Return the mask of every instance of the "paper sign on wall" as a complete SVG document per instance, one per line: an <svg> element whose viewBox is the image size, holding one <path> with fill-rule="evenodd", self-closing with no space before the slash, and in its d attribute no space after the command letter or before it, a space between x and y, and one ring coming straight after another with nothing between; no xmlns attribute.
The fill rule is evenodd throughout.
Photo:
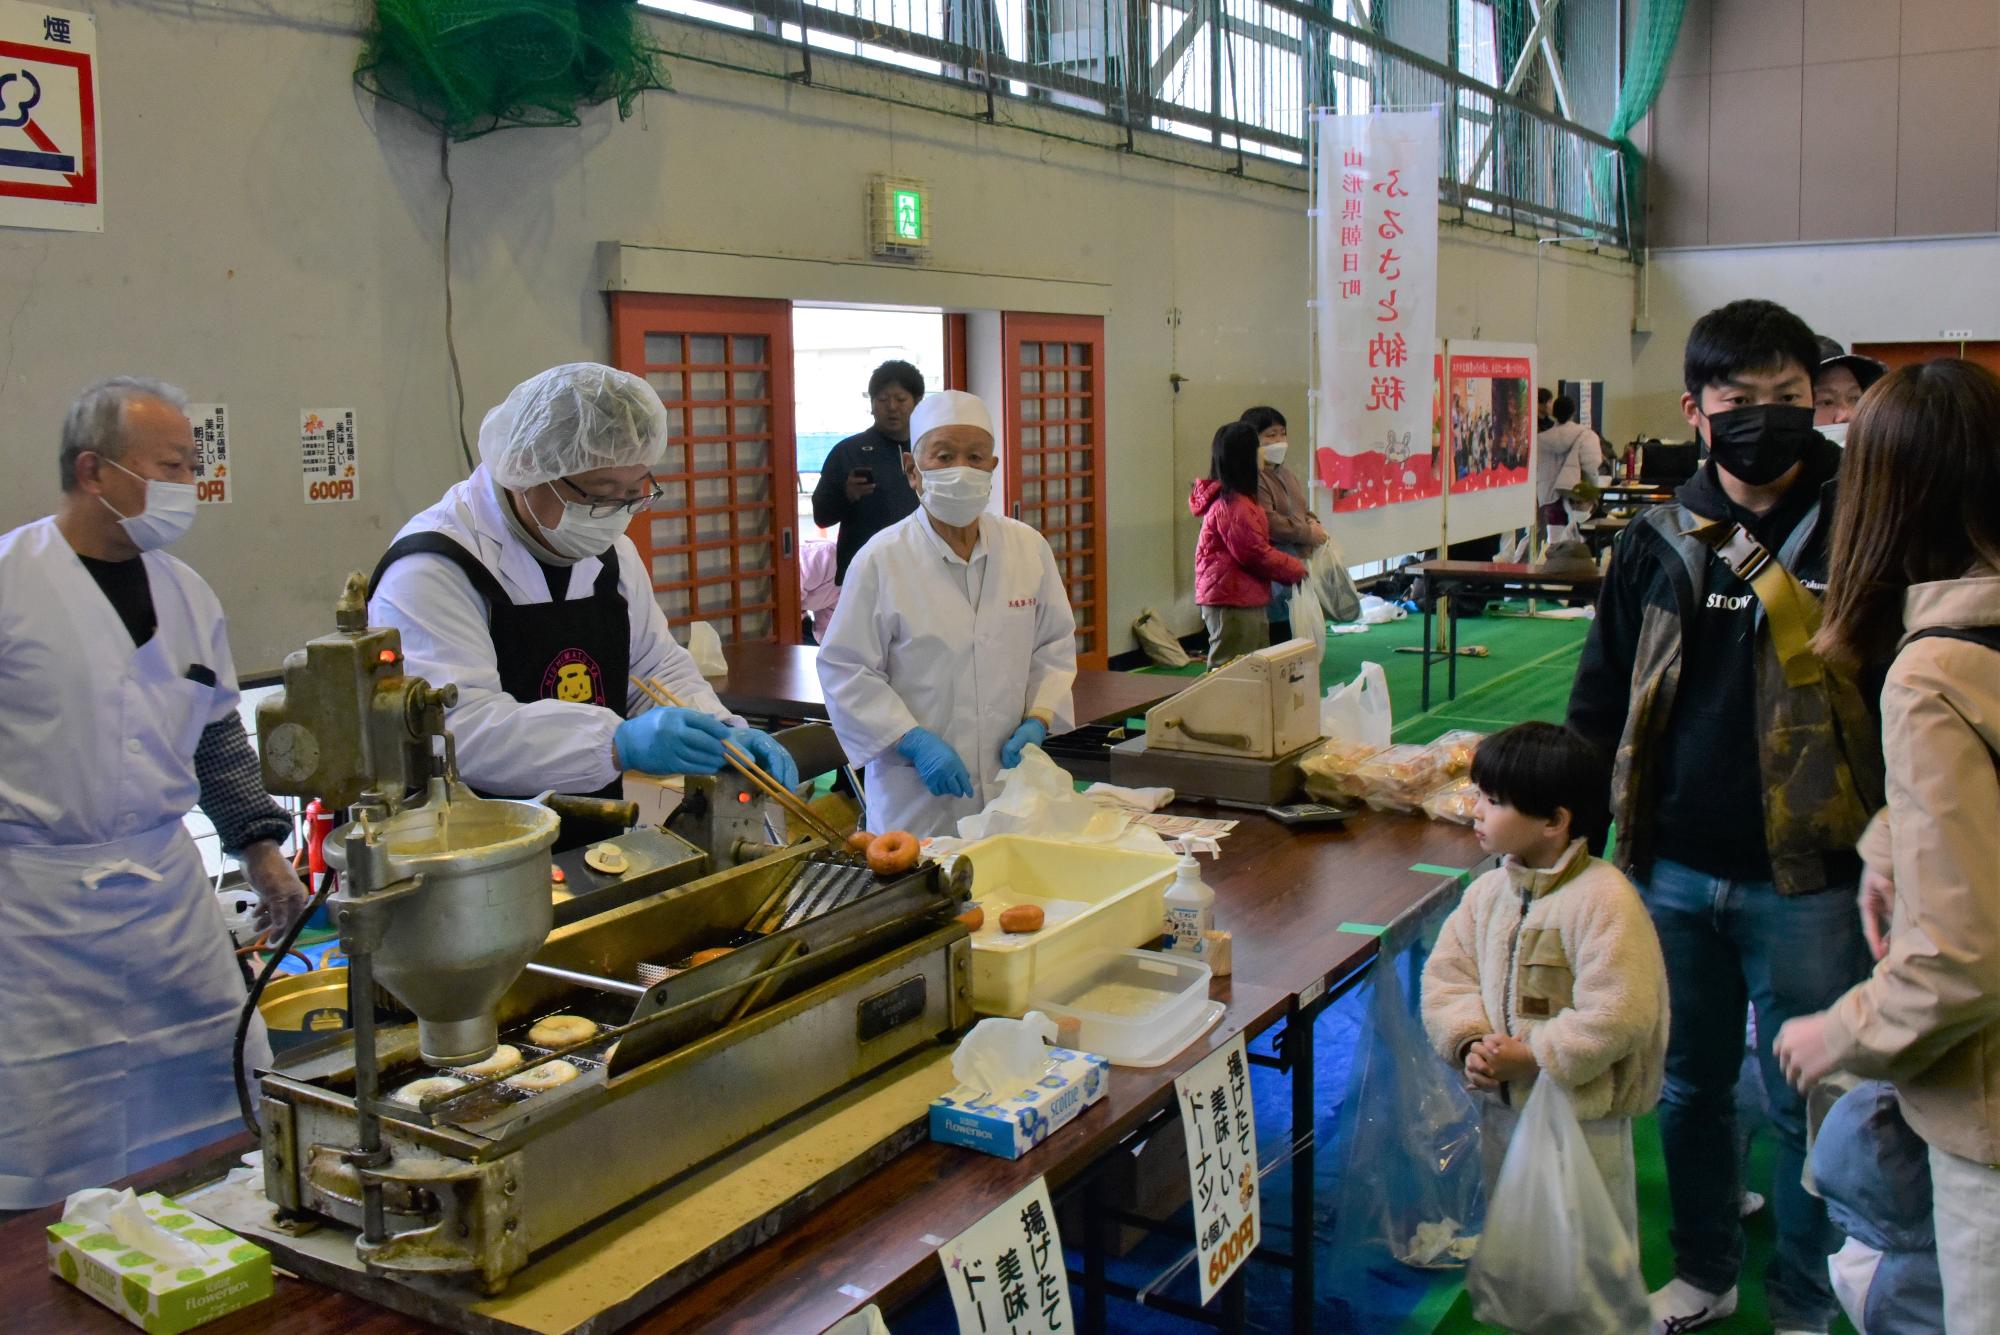
<svg viewBox="0 0 2000 1335"><path fill-rule="evenodd" d="M103 227L95 20L88 14L24 4L0 3L0 226L100 232Z"/></svg>
<svg viewBox="0 0 2000 1335"><path fill-rule="evenodd" d="M358 495L358 459L354 410L350 408L301 409L300 420L300 443L304 499L310 504L353 501Z"/></svg>
<svg viewBox="0 0 2000 1335"><path fill-rule="evenodd" d="M1347 115L1324 113L1317 117L1317 189L1314 201L1315 303L1317 338L1314 458L1318 478L1335 493L1334 511L1353 511L1437 496L1442 482L1431 447L1432 385L1428 372L1437 319L1439 123L1435 110Z"/></svg>
<svg viewBox="0 0 2000 1335"><path fill-rule="evenodd" d="M1061 1242L1044 1178L1036 1181L938 1251L956 1313L960 1335L1067 1335L1075 1330Z"/></svg>
<svg viewBox="0 0 2000 1335"><path fill-rule="evenodd" d="M223 404L189 404L187 411L192 427L196 453L194 470L198 504L228 504L232 498L232 483L228 436L227 406Z"/></svg>
<svg viewBox="0 0 2000 1335"><path fill-rule="evenodd" d="M1201 1302L1206 1304L1259 1244L1261 1237L1259 1173L1254 1121L1244 1042L1241 1035L1182 1075L1175 1082L1184 1123L1198 1255L1197 1264Z"/></svg>

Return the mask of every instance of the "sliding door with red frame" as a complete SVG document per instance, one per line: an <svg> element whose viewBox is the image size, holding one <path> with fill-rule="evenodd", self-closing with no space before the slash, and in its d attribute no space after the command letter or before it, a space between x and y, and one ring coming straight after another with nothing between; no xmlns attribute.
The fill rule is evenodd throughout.
<svg viewBox="0 0 2000 1335"><path fill-rule="evenodd" d="M616 366L648 378L667 408L669 447L656 475L666 493L653 509L636 517L628 532L648 562L656 594L672 626L708 620L726 642L799 642L799 590L794 536L797 531L791 306L787 301L616 293L611 299Z"/></svg>
<svg viewBox="0 0 2000 1335"><path fill-rule="evenodd" d="M1002 449L1010 514L1040 531L1051 545L1076 618L1078 666L1104 669L1108 659L1103 358L1103 317L1009 312L1002 315L1001 328L1006 370Z"/></svg>

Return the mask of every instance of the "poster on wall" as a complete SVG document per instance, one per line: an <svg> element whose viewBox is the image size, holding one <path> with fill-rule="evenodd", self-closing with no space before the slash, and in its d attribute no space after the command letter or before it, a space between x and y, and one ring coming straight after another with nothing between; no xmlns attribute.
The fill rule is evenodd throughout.
<svg viewBox="0 0 2000 1335"><path fill-rule="evenodd" d="M1604 393L1604 381L1559 380L1557 386L1557 395L1571 398L1576 408L1575 421L1603 437L1605 430L1603 419Z"/></svg>
<svg viewBox="0 0 2000 1335"><path fill-rule="evenodd" d="M187 410L192 429L196 452L194 471L197 504L228 504L231 500L231 470L229 453L227 405L212 403L190 403Z"/></svg>
<svg viewBox="0 0 2000 1335"><path fill-rule="evenodd" d="M309 505L353 501L358 495L358 450L356 440L354 409L350 408L301 409L300 418L300 445L304 498Z"/></svg>
<svg viewBox="0 0 2000 1335"><path fill-rule="evenodd" d="M1436 110L1317 116L1317 185L1314 201L1316 355L1313 438L1315 473L1332 494L1335 512L1352 512L1434 497L1442 487L1435 452L1429 448L1434 397L1427 356L1435 337L1438 251L1439 122Z"/></svg>
<svg viewBox="0 0 2000 1335"><path fill-rule="evenodd" d="M1453 495L1522 486L1529 482L1536 425L1533 346L1490 344L1454 341L1448 344L1445 416L1451 463L1449 486Z"/></svg>
<svg viewBox="0 0 2000 1335"><path fill-rule="evenodd" d="M103 231L102 170L95 21L88 13L0 1L0 226L91 232Z"/></svg>

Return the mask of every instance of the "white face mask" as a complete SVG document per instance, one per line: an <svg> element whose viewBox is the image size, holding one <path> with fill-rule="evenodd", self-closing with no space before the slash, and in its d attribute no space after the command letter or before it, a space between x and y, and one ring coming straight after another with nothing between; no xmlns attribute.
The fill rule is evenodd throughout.
<svg viewBox="0 0 2000 1335"><path fill-rule="evenodd" d="M128 538L143 552L167 547L184 535L192 525L196 514L196 489L195 485L144 478L112 460L106 459L112 466L145 483L146 493L144 510L136 516L123 516L101 494L98 499L115 515Z"/></svg>
<svg viewBox="0 0 2000 1335"><path fill-rule="evenodd" d="M1851 422L1845 422L1818 426L1815 429L1819 434L1837 445L1845 446Z"/></svg>
<svg viewBox="0 0 2000 1335"><path fill-rule="evenodd" d="M1288 441L1265 442L1260 447L1260 454L1264 463L1271 466L1281 465L1286 456L1288 449Z"/></svg>
<svg viewBox="0 0 2000 1335"><path fill-rule="evenodd" d="M925 509L943 524L957 528L970 527L985 509L991 494L993 475L991 471L962 466L921 471L919 475L922 487L920 500Z"/></svg>
<svg viewBox="0 0 2000 1335"><path fill-rule="evenodd" d="M569 502L558 496L564 510L554 528L545 527L536 518L536 526L549 549L558 555L574 561L602 555L630 525L633 516L620 509L603 516L593 516L588 505Z"/></svg>

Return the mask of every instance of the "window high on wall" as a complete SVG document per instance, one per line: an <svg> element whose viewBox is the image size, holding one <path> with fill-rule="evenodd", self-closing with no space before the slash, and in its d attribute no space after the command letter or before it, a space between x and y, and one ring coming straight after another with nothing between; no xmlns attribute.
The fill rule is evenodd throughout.
<svg viewBox="0 0 2000 1335"><path fill-rule="evenodd" d="M1493 4L1488 0L1457 0L1457 66L1460 71L1477 79L1491 87L1500 87L1497 21Z"/></svg>

